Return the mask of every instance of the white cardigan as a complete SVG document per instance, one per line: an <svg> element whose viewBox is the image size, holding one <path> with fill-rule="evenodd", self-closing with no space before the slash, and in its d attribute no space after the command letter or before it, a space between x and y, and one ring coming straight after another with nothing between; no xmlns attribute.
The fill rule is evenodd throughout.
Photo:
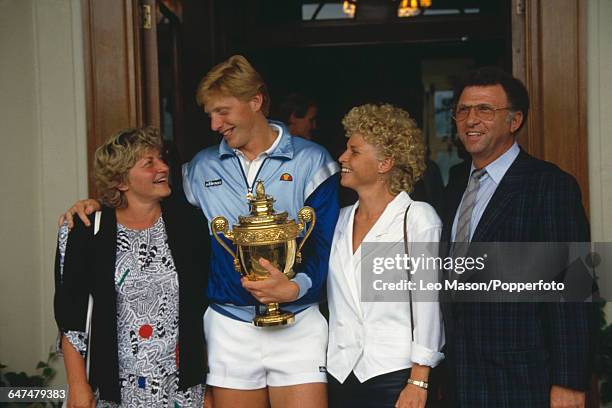
<svg viewBox="0 0 612 408"><path fill-rule="evenodd" d="M353 255L352 244L354 214L359 205L358 201L353 205L342 209L335 229L330 258L327 286L330 316L329 327L329 342L327 354L327 371L342 384L352 370L361 383L379 375L411 367L413 363L435 367L445 356L439 352L445 342L440 308L438 302L413 302L415 328L414 332L415 342L411 341L410 302L361 302L358 290L358 280L361 257L361 246ZM409 249L412 257L411 242L439 242L442 224L434 209L426 203L413 201L405 192L401 192L389 204L362 242L403 242L403 219L406 208L411 203L407 223Z"/></svg>

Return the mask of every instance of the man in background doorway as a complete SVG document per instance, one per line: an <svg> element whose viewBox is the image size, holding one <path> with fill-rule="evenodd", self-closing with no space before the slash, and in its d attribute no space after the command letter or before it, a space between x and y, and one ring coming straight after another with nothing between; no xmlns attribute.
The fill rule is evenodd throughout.
<svg viewBox="0 0 612 408"><path fill-rule="evenodd" d="M279 103L276 115L280 121L287 124L290 132L293 136L298 136L308 140L313 140L313 132L317 127L317 121L318 107L315 100L299 93L292 93L288 95Z"/></svg>

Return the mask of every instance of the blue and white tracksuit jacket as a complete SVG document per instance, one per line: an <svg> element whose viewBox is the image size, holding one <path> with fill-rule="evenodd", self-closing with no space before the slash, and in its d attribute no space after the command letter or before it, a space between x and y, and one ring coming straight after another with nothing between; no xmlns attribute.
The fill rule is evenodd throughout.
<svg viewBox="0 0 612 408"><path fill-rule="evenodd" d="M297 274L294 280L300 287L300 296L296 301L283 305L283 309L296 313L318 302L327 276L329 255L336 222L339 214L338 193L339 166L324 148L313 142L297 137L292 137L283 123L271 122L281 128L281 138L276 148L271 151L260 169L257 179L264 182L266 193L275 198L274 208L278 212L287 211L290 219L295 219L300 208L307 204L316 211L316 223L314 229L303 249L303 263L295 266ZM183 166L183 180L185 195L190 203L200 208L209 221L218 216L226 216L231 226L238 224L238 216L250 214L246 196L249 189L239 157L223 140L220 144L201 151L188 163ZM207 294L212 307L219 312L239 320L250 321L259 303L242 287L239 274L235 271L232 258L212 236L211 266ZM231 242L220 236L231 248L236 249Z"/></svg>

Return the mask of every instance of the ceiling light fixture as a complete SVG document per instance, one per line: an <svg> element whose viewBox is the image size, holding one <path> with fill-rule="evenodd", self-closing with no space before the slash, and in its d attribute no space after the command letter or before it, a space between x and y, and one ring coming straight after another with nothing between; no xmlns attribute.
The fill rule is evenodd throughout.
<svg viewBox="0 0 612 408"><path fill-rule="evenodd" d="M398 17L411 17L422 13L424 9L431 7L432 0L401 0L398 8L397 13Z"/></svg>
<svg viewBox="0 0 612 408"><path fill-rule="evenodd" d="M343 12L349 16L350 18L354 18L356 12L357 6L357 0L344 0L343 5Z"/></svg>

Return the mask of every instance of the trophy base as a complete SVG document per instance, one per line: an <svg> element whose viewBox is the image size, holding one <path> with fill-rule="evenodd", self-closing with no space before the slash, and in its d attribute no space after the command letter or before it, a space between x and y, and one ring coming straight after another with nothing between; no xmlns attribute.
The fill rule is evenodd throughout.
<svg viewBox="0 0 612 408"><path fill-rule="evenodd" d="M258 327L264 327L279 326L291 324L295 321L295 317L293 313L280 310L277 303L272 303L267 305L266 314L260 316L256 316L253 320L253 324Z"/></svg>

